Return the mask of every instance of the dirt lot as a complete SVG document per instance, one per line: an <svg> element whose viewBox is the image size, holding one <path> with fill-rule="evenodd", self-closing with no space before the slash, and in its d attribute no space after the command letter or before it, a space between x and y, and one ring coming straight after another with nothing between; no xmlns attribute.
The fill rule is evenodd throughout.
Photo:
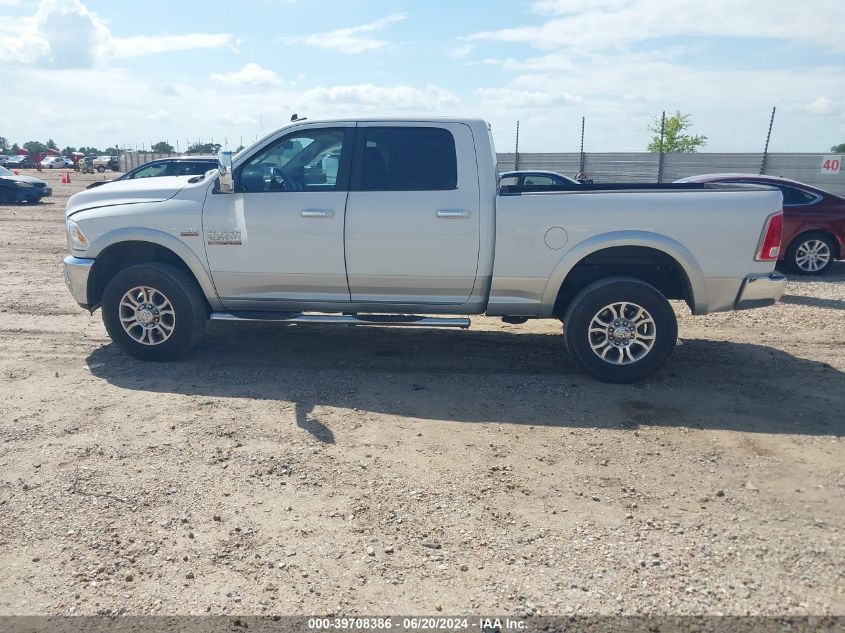
<svg viewBox="0 0 845 633"><path fill-rule="evenodd" d="M822 280L791 279L783 305L760 310L693 318L679 305L681 342L668 367L648 383L626 386L601 385L580 372L567 357L555 321L515 326L480 317L468 332L214 324L201 347L180 363L146 365L120 354L108 340L99 315L80 311L63 285L60 263L66 248L62 216L67 196L97 176L75 176L70 187L48 172L57 194L38 206L0 206L0 440L0 614L143 613L498 613L845 614L845 458L845 263Z"/></svg>

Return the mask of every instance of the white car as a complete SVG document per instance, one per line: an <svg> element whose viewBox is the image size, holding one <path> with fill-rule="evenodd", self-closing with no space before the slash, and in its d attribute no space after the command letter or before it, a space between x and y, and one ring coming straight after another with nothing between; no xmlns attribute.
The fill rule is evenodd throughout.
<svg viewBox="0 0 845 633"><path fill-rule="evenodd" d="M47 156L40 163L41 167L49 169L73 167L74 165L73 161L65 157L59 156Z"/></svg>

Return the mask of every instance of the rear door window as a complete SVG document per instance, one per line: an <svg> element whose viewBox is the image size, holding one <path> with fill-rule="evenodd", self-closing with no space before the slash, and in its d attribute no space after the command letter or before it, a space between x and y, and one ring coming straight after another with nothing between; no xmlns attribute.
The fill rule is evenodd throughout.
<svg viewBox="0 0 845 633"><path fill-rule="evenodd" d="M364 139L360 159L360 175L356 177L356 188L365 191L420 191L453 190L457 188L457 160L454 137L447 129L433 127L363 127Z"/></svg>

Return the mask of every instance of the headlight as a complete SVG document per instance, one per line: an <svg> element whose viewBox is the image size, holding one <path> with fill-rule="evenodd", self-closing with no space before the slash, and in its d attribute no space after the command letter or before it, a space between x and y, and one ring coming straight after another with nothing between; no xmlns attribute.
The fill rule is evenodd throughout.
<svg viewBox="0 0 845 633"><path fill-rule="evenodd" d="M71 250L85 250L88 245L88 240L75 221L68 219L67 222L67 231L69 243Z"/></svg>
<svg viewBox="0 0 845 633"><path fill-rule="evenodd" d="M30 188L35 187L35 184L30 182L19 181L15 181L16 186L22 188Z"/></svg>

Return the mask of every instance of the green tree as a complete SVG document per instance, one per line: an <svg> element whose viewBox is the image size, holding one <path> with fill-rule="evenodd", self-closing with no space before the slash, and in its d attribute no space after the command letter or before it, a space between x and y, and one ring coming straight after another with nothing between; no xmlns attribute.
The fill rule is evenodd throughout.
<svg viewBox="0 0 845 633"><path fill-rule="evenodd" d="M48 147L43 143L39 141L28 141L23 146L30 154L43 153Z"/></svg>
<svg viewBox="0 0 845 633"><path fill-rule="evenodd" d="M58 146L57 145L53 139L49 139L46 143L46 147L47 149L58 150Z"/></svg>
<svg viewBox="0 0 845 633"><path fill-rule="evenodd" d="M0 137L0 154L5 154L11 151L8 142L7 138L4 137Z"/></svg>
<svg viewBox="0 0 845 633"><path fill-rule="evenodd" d="M831 147L831 152L836 153L845 153L845 143L842 143Z"/></svg>
<svg viewBox="0 0 845 633"><path fill-rule="evenodd" d="M221 145L217 143L202 143L198 141L189 146L187 153L208 154L215 154L221 149Z"/></svg>
<svg viewBox="0 0 845 633"><path fill-rule="evenodd" d="M98 148L94 147L87 147L83 146L79 148L79 152L80 152L87 156L90 155L101 155L102 153Z"/></svg>
<svg viewBox="0 0 845 633"><path fill-rule="evenodd" d="M175 151L172 145L165 141L159 141L151 146L151 150L155 153L172 153Z"/></svg>
<svg viewBox="0 0 845 633"><path fill-rule="evenodd" d="M67 146L60 151L64 155L69 155L69 154L77 152L77 147Z"/></svg>
<svg viewBox="0 0 845 633"><path fill-rule="evenodd" d="M110 147L109 147L105 150L105 154L111 156L118 156L122 153L121 152L120 148L115 145L116 146Z"/></svg>
<svg viewBox="0 0 845 633"><path fill-rule="evenodd" d="M11 148L11 152L16 154L19 151L20 147L17 143L14 143Z"/></svg>
<svg viewBox="0 0 845 633"><path fill-rule="evenodd" d="M677 112L666 116L662 147L663 153L676 152L696 152L698 148L706 145L708 136L684 134L691 126L691 115ZM648 129L655 134L647 148L651 152L661 152L661 116L654 118Z"/></svg>

